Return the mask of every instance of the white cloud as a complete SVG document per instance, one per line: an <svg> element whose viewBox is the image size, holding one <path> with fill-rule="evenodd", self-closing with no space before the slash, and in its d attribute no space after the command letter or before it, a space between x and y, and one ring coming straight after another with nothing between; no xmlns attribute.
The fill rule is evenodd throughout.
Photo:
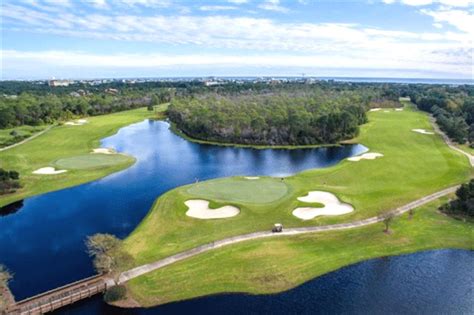
<svg viewBox="0 0 474 315"><path fill-rule="evenodd" d="M442 29L443 27L442 23L433 23L433 25L435 28Z"/></svg>
<svg viewBox="0 0 474 315"><path fill-rule="evenodd" d="M202 11L220 11L235 10L238 8L234 6L230 6L212 5L207 5L205 6L201 6L198 8Z"/></svg>
<svg viewBox="0 0 474 315"><path fill-rule="evenodd" d="M100 9L104 9L109 8L109 5L108 5L106 0L88 0L87 3L88 3L95 7Z"/></svg>
<svg viewBox="0 0 474 315"><path fill-rule="evenodd" d="M209 55L192 54L184 55L169 55L156 53L146 54L125 54L99 55L82 52L58 51L48 51L30 52L11 50L3 50L2 54L6 65L10 67L36 67L40 65L46 69L74 67L83 68L112 68L116 69L139 68L152 68L186 66L187 67L204 66L259 67L282 67L313 68L376 69L395 70L400 69L416 71L430 71L435 68L438 72L455 73L467 77L473 68L466 68L461 64L443 62L445 55L441 52L434 52L429 60L401 60L393 57L388 64L385 58L368 58L361 56L355 58L351 56L340 57L329 54L323 55L318 54L302 56L298 55L252 55L248 56L236 55L221 55L217 54Z"/></svg>
<svg viewBox="0 0 474 315"><path fill-rule="evenodd" d="M422 9L424 14L433 16L435 27L449 23L459 28L458 32L439 30L435 32L417 32L390 30L362 26L357 24L284 22L266 18L244 17L234 17L223 15L200 16L180 15L171 16L150 14L146 16L136 15L133 10L126 14L108 14L102 11L94 14L84 14L70 9L57 12L48 12L30 7L11 4L5 4L1 13L4 23L2 32L14 30L33 33L52 34L70 37L137 42L153 42L158 49L167 44L179 51L180 46L198 50L201 46L208 50L217 49L228 52L221 55L207 54L203 56L192 55L180 56L155 54L122 55L117 53L110 56L93 55L82 52L25 52L5 51L4 65L21 65L21 60L32 65L54 63L66 66L74 65L87 67L87 61L92 65L139 67L148 61L156 66L207 64L232 64L258 67L258 65L303 67L307 65L313 67L362 67L374 69L438 69L445 72L465 74L472 71L472 36L466 31L471 28L465 11L445 8L434 10ZM242 56L235 55L235 49L246 51ZM246 56L256 54L262 56ZM111 0L105 3L111 5Z"/></svg>
<svg viewBox="0 0 474 315"><path fill-rule="evenodd" d="M227 2L234 4L244 4L249 2L249 0L227 0Z"/></svg>
<svg viewBox="0 0 474 315"><path fill-rule="evenodd" d="M261 9L265 10L278 12L285 13L289 11L289 9L280 5L280 0L263 0L265 1L258 6Z"/></svg>
<svg viewBox="0 0 474 315"><path fill-rule="evenodd" d="M468 33L472 33L474 36L474 19L471 13L467 11L463 10L452 9L446 8L439 8L441 9L433 10L423 9L419 12L431 16L437 22L445 22L452 25L458 29L462 31Z"/></svg>
<svg viewBox="0 0 474 315"><path fill-rule="evenodd" d="M453 7L466 7L466 8L473 5L473 0L383 0L384 4L389 4L400 3L411 6L425 6L434 4L438 4Z"/></svg>

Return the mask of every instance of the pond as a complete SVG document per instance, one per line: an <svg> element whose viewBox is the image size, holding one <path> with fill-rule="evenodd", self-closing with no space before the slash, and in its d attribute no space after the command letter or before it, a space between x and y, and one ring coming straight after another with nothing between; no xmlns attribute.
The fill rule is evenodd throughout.
<svg viewBox="0 0 474 315"><path fill-rule="evenodd" d="M370 260L346 267L314 279L286 292L270 295L225 294L205 297L160 306L147 309L122 309L110 306L104 303L101 296L72 305L54 313L71 315L80 314L116 314L123 315L186 314L228 315L239 314L387 314L472 314L474 310L474 269L472 268L474 260L474 252L461 250L439 250Z"/></svg>
<svg viewBox="0 0 474 315"><path fill-rule="evenodd" d="M169 128L169 124L163 121L146 120L120 129L117 134L102 140L102 147L109 147L136 157L137 161L132 167L93 182L74 187L29 198L0 210L0 263L5 264L15 275L10 287L17 300L22 299L94 274L91 261L86 252L84 242L87 236L97 233L110 233L122 238L127 236L144 217L157 197L173 188L200 180L236 175L259 175L286 176L306 169L328 167L344 159L367 151L366 147L357 144L338 147L286 150L280 149L256 149L227 147L192 143L172 133Z"/></svg>

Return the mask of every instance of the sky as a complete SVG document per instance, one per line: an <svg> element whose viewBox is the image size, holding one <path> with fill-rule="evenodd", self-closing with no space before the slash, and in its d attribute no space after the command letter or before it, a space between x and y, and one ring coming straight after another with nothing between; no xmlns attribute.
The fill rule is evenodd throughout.
<svg viewBox="0 0 474 315"><path fill-rule="evenodd" d="M382 77L389 78L438 78L473 79L474 0L216 0L212 1L184 0L1 0L1 79L97 78L211 76L302 76Z"/></svg>

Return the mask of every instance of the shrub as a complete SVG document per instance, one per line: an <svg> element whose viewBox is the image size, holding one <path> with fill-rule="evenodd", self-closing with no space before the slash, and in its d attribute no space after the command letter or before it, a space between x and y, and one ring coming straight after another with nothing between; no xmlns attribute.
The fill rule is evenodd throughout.
<svg viewBox="0 0 474 315"><path fill-rule="evenodd" d="M104 301L108 303L111 302L115 302L124 299L126 296L126 291L127 293L126 287L121 285L117 285L110 288L105 292L104 297Z"/></svg>

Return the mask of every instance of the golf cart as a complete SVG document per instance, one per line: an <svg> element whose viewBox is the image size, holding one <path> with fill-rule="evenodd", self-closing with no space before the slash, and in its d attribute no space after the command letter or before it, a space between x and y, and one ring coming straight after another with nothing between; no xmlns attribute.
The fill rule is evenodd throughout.
<svg viewBox="0 0 474 315"><path fill-rule="evenodd" d="M278 223L276 223L272 229L272 232L277 233L282 232L283 228L282 224Z"/></svg>

